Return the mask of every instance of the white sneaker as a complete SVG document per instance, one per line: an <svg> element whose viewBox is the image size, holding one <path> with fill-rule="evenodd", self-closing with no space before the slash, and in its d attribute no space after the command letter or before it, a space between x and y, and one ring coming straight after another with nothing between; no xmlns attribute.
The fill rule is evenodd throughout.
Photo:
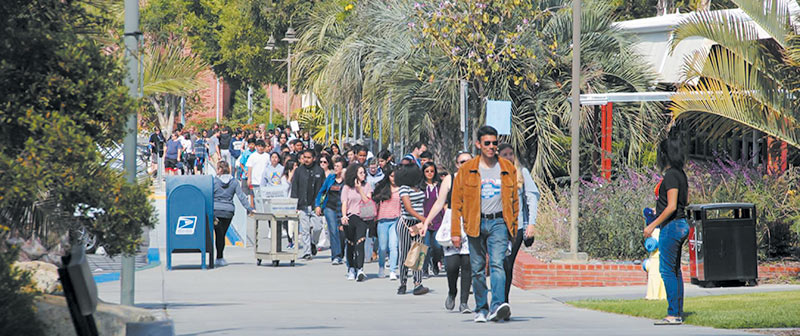
<svg viewBox="0 0 800 336"><path fill-rule="evenodd" d="M356 276L356 273L354 268L350 268L347 275L347 280L355 280Z"/></svg>
<svg viewBox="0 0 800 336"><path fill-rule="evenodd" d="M392 281L399 279L398 278L397 274L394 272L390 272L389 279Z"/></svg>
<svg viewBox="0 0 800 336"><path fill-rule="evenodd" d="M476 313L474 317L474 322L479 323L483 323L487 322L487 318L485 313L482 311L480 311Z"/></svg>
<svg viewBox="0 0 800 336"><path fill-rule="evenodd" d="M489 319L495 322L503 320L510 316L511 311L510 306L508 303L503 303L489 315Z"/></svg>
<svg viewBox="0 0 800 336"><path fill-rule="evenodd" d="M359 269L357 275L357 281L361 282L365 280L366 279L366 275L363 271L363 269Z"/></svg>
<svg viewBox="0 0 800 336"><path fill-rule="evenodd" d="M227 266L228 263L226 262L224 258L220 258L215 260L215 266Z"/></svg>

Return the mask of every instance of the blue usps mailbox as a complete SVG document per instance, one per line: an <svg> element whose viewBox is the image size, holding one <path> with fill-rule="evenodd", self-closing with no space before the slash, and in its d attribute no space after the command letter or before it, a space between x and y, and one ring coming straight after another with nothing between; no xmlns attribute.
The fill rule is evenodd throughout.
<svg viewBox="0 0 800 336"><path fill-rule="evenodd" d="M167 269L172 270L172 253L186 253L197 252L201 253L201 268L206 269L206 253L208 253L210 267L214 268L213 259L213 176L168 176L166 182L167 199L166 204L167 210Z"/></svg>

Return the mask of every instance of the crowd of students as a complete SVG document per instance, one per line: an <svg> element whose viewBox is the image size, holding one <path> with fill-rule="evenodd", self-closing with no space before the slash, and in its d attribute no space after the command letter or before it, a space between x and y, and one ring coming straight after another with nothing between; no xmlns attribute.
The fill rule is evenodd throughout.
<svg viewBox="0 0 800 336"><path fill-rule="evenodd" d="M314 223L324 222L330 244L330 259L333 266L345 265L346 279L360 282L367 280L366 261L378 259L377 278L400 282L396 294L406 294L409 272L413 279L412 294L424 295L430 290L422 284L424 278L446 271L448 287L445 309L454 310L457 299L461 313L475 313L474 322L510 320L509 294L516 256L523 243L529 247L532 243L540 193L528 169L522 166L510 144L498 143L496 130L488 125L478 129L475 145L479 155L475 157L468 152L460 152L454 157L456 171L448 172L423 142L414 143L410 152L395 163L394 155L386 149L375 155L365 146L345 144L343 151L334 143L327 146L315 143L305 131L299 136L287 128L265 131L263 127L254 132L234 131L216 126L210 130L197 132L193 129L175 132L165 142L159 130L151 136L151 146L165 161L168 172L194 174L214 171L217 264L224 266L224 237L233 216L233 196L237 196L249 213L262 210L265 199L290 197L297 199L302 258L311 261L318 250L312 237ZM686 223L676 214L686 204L685 177L682 172L682 155L677 145L668 148L666 139L659 147L659 163L667 172L668 187L662 189L658 199L658 222L667 228ZM676 285L667 289L670 305L668 317L658 324L681 324L682 288ZM406 268L405 260L414 242L427 245L428 252L421 268L413 270ZM671 245L662 247L671 252L685 240L685 232L679 232ZM470 286L474 293L474 310L468 306ZM661 271L671 278L680 278L680 272ZM486 282L487 274L491 282L491 300ZM644 231L648 237L655 226L651 225ZM671 259L662 261L667 265L677 264Z"/></svg>

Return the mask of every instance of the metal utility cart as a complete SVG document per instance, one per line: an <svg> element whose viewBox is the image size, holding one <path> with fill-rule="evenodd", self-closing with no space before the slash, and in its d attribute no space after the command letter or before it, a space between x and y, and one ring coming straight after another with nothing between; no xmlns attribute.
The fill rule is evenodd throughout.
<svg viewBox="0 0 800 336"><path fill-rule="evenodd" d="M255 229L255 237L254 253L257 261L257 265L261 265L262 260L271 260L273 266L279 266L280 261L287 261L294 267L298 252L298 242L296 241L293 247L287 250L283 250L283 242L280 222L287 221L299 222L299 214L296 209L297 203L297 199L285 198L265 199L264 213L256 213L248 217L248 221L252 222ZM296 240L299 238L298 233L298 225L289 225L289 235L293 236ZM259 233L265 232L260 224L266 224L269 228L269 234L262 238ZM262 242L266 240L266 245Z"/></svg>

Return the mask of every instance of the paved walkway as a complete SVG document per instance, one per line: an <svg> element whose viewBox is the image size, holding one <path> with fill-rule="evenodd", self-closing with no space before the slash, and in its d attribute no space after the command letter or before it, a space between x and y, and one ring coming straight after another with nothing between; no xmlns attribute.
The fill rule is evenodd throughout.
<svg viewBox="0 0 800 336"><path fill-rule="evenodd" d="M397 282L375 278L378 263L368 263L365 268L370 278L361 284L344 278L344 266L331 266L324 252L311 262L298 262L296 267L256 266L251 249L228 247L225 254L231 265L211 270L201 270L192 265L199 264L199 254L180 254L173 256L177 270L166 271L164 266L136 272L136 303L174 321L177 335L373 335L397 331L412 335L446 334L451 335L518 335L522 333L548 335L754 335L746 332L689 326L655 327L650 320L573 308L558 300L585 297L635 295L641 288L603 288L535 291L511 290L512 322L478 324L472 323L472 316L447 311L443 308L447 287L444 275L423 281L433 291L426 296L396 295ZM119 302L119 281L98 284L101 300ZM738 290L750 291L799 289L798 286L763 286ZM694 286L688 286L689 294L698 294ZM703 290L712 294L722 293L726 291Z"/></svg>
<svg viewBox="0 0 800 336"><path fill-rule="evenodd" d="M375 278L378 263L368 263L365 268L370 278L362 283L345 280L345 266L330 266L327 250L310 262L298 262L296 267L257 266L251 248L227 247L225 253L231 265L211 270L199 270L199 254L177 254L173 256L175 270L166 272L165 265L136 272L135 305L150 309L159 316L174 320L177 335L374 335L401 332L408 335L518 335L523 334L558 335L755 335L748 332L689 326L654 327L651 320L574 308L562 302L586 298L640 298L645 291L644 287L581 288L526 291L511 287L512 322L477 324L472 321L472 316L446 311L443 306L448 286L444 275L423 281L432 293L417 297L410 294L400 296L396 294L397 282ZM687 284L687 296L782 290L800 290L800 286L763 286L743 288L704 289ZM159 214L159 225L149 233L150 247L161 247L161 261L166 260L164 253L165 205L163 198L156 198L153 202ZM97 284L101 300L118 303L120 296L119 280ZM244 221L244 211L236 201L237 211L234 221Z"/></svg>

